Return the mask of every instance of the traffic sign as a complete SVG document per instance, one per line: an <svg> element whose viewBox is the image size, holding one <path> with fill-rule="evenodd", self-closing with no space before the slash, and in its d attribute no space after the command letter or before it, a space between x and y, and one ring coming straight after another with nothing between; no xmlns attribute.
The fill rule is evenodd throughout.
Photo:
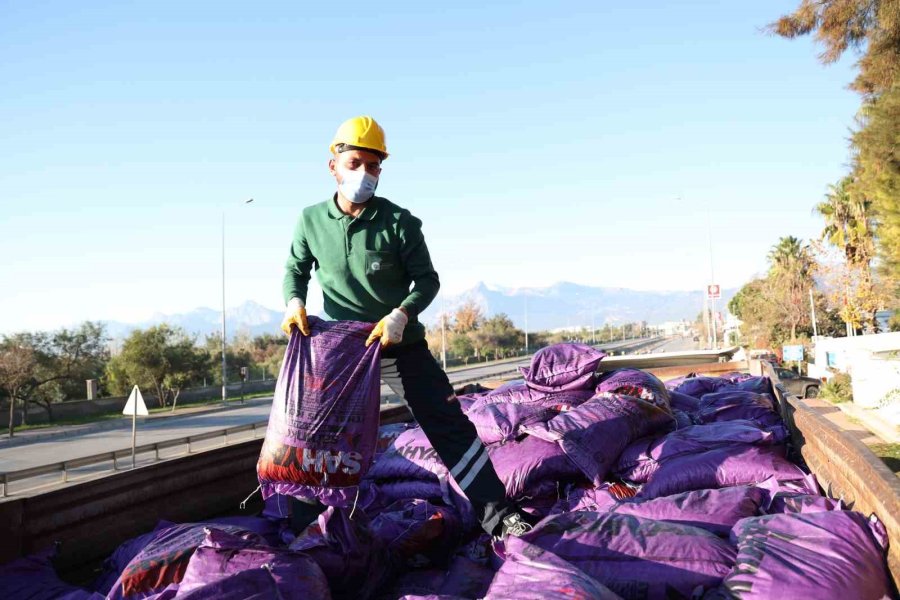
<svg viewBox="0 0 900 600"><path fill-rule="evenodd" d="M148 416L149 413L141 393L137 385L135 385L121 414L127 415Z"/></svg>
<svg viewBox="0 0 900 600"><path fill-rule="evenodd" d="M707 295L709 299L717 299L721 297L720 285L716 284L711 284L707 286Z"/></svg>
<svg viewBox="0 0 900 600"><path fill-rule="evenodd" d="M784 345L783 348L783 361L802 361L804 356L804 347L801 345Z"/></svg>

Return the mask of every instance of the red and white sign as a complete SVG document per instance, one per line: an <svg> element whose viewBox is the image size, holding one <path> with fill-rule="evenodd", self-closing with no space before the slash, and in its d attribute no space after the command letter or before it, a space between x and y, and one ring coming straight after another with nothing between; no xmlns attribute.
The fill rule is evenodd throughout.
<svg viewBox="0 0 900 600"><path fill-rule="evenodd" d="M709 299L717 299L721 297L720 288L719 284L712 284L707 286L707 294Z"/></svg>

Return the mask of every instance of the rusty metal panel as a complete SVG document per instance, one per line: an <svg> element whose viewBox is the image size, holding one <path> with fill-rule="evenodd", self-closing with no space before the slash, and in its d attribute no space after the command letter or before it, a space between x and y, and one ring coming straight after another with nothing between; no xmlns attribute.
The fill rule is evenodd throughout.
<svg viewBox="0 0 900 600"><path fill-rule="evenodd" d="M644 369L664 380L671 379L693 373L700 375L707 375L714 376L737 371L746 371L748 367L746 361L730 361L732 362L710 363L701 363L697 364L665 367L653 368Z"/></svg>

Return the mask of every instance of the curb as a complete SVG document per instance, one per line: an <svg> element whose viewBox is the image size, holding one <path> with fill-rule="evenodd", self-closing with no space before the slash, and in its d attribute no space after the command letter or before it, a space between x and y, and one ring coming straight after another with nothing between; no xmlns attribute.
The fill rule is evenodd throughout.
<svg viewBox="0 0 900 600"><path fill-rule="evenodd" d="M97 432L130 427L130 422L124 414L122 418L81 425L63 425L52 431L36 432L11 438L7 435L0 439L0 449L14 447ZM242 405L238 399L228 406L200 407L193 409L187 409L183 412L169 413L158 413L141 419L153 421L159 419L190 416L198 414L204 414L230 410L251 405L271 402L271 397L246 400Z"/></svg>
<svg viewBox="0 0 900 600"><path fill-rule="evenodd" d="M851 402L844 402L833 405L840 408L843 413L851 417L860 421L863 425L884 442L890 444L896 444L900 443L900 428L891 424L886 422L877 415L868 410L855 405Z"/></svg>

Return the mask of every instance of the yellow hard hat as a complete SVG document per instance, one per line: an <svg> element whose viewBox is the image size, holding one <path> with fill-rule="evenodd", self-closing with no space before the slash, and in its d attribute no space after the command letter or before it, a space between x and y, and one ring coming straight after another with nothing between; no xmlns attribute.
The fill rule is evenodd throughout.
<svg viewBox="0 0 900 600"><path fill-rule="evenodd" d="M330 152L335 153L338 145L344 144L349 146L371 150L381 154L386 159L388 155L385 140L385 134L380 125L371 116L359 116L347 120L340 125L330 146Z"/></svg>

